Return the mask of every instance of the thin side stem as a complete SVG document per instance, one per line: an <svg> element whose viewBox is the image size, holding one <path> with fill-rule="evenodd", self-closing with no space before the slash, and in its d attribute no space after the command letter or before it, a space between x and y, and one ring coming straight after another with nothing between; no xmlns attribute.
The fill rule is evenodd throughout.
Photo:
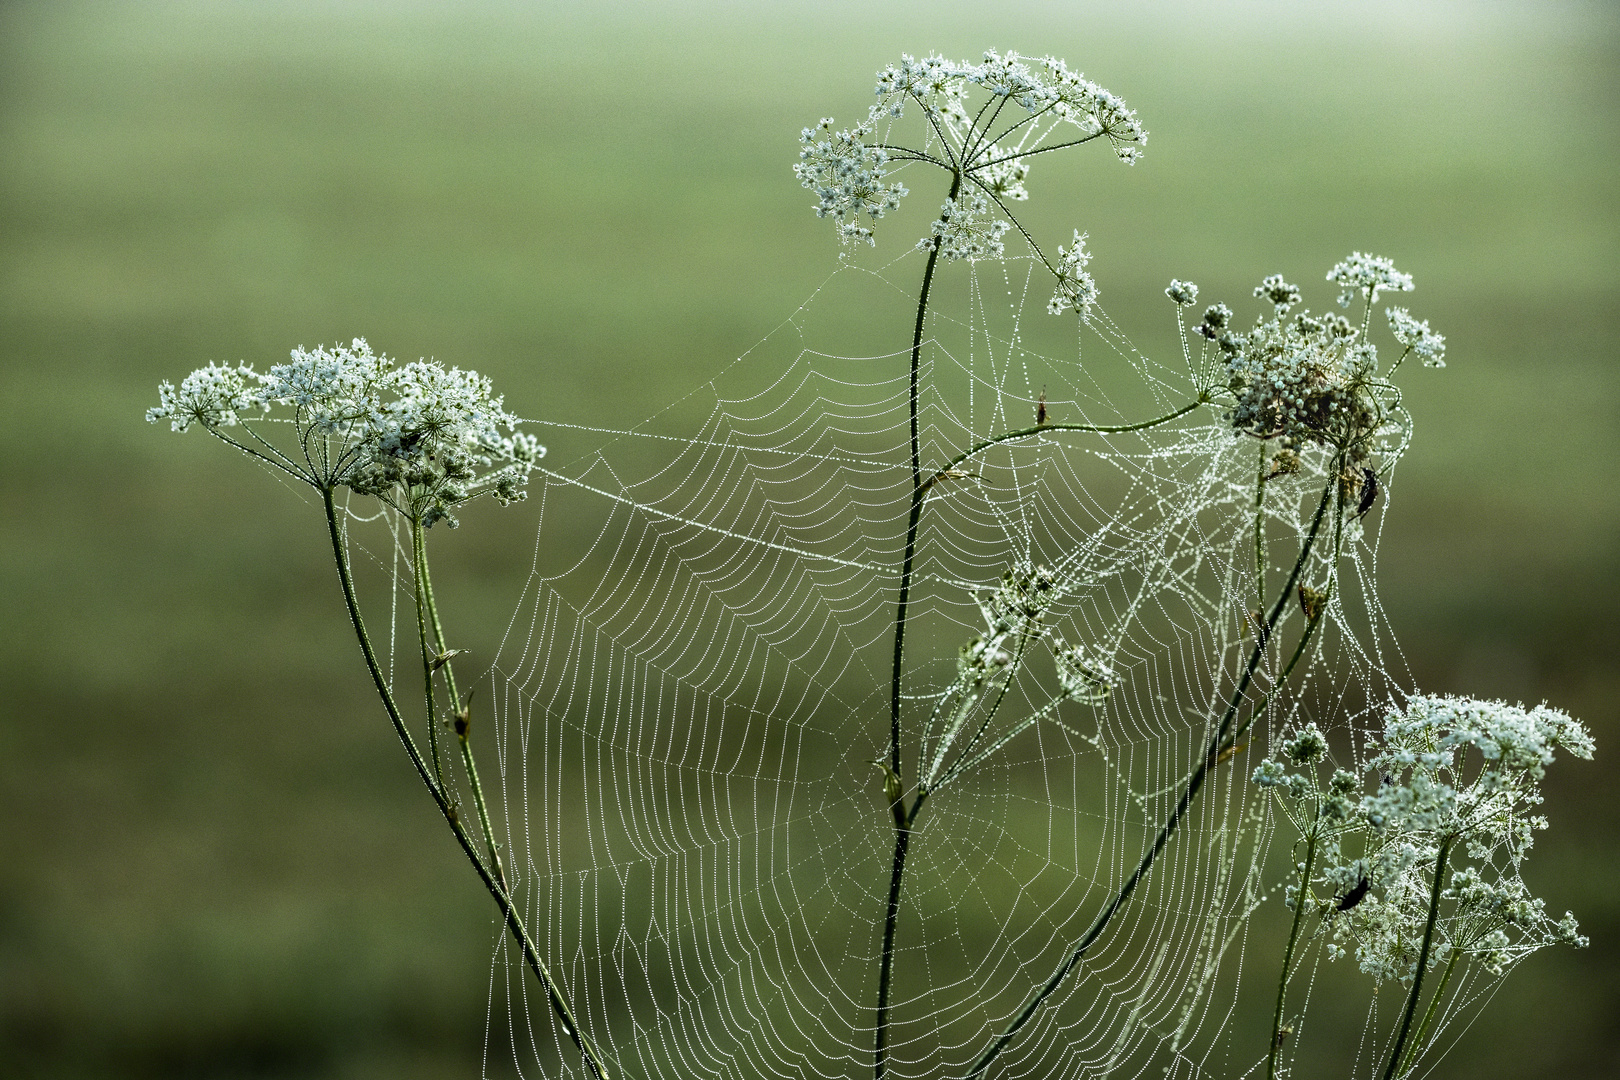
<svg viewBox="0 0 1620 1080"><path fill-rule="evenodd" d="M1004 97L998 98L993 96L985 101L974 118L968 135L964 142L960 158L965 168L971 167L972 161L977 155L995 121L1008 99ZM979 122L994 101L996 105L995 112L992 116L990 122L980 129Z"/></svg>
<svg viewBox="0 0 1620 1080"><path fill-rule="evenodd" d="M445 658L447 646L433 591L426 552L425 531L418 521L412 520L413 544L418 553L418 602L426 612L432 628L438 655L441 659L463 761L487 849L490 866L504 890L509 888L469 741L470 727L470 699L464 703L459 696L451 662ZM424 638L424 652L427 645Z"/></svg>
<svg viewBox="0 0 1620 1080"><path fill-rule="evenodd" d="M1414 977L1401 1025L1386 1068L1382 1080L1393 1080L1401 1063L1402 1054L1419 998L1436 925L1445 869L1452 838L1448 837L1442 841L1438 853L1427 922Z"/></svg>
<svg viewBox="0 0 1620 1080"><path fill-rule="evenodd" d="M1267 446L1263 440L1258 442L1260 448L1254 507L1254 544L1257 603L1263 607L1265 598L1264 517L1264 491L1266 482L1267 460Z"/></svg>
<svg viewBox="0 0 1620 1080"><path fill-rule="evenodd" d="M970 759L959 758L944 775L926 791L939 791L956 777L965 773L988 759L1022 733L1049 716L1053 716L1061 704L1068 699L1066 694L1052 699L984 749ZM1058 721L1060 727L1073 732L1072 728Z"/></svg>
<svg viewBox="0 0 1620 1080"><path fill-rule="evenodd" d="M1019 129L1035 121L1052 110L1055 106L1055 101L1016 121L998 135L983 144L986 153L991 148L998 145L1005 139ZM996 162L989 162L975 165L975 169L983 168L987 164L992 164ZM1088 137L1088 139L1096 138L1101 132ZM1049 134L1054 129L1047 129ZM1020 139L1021 144L1026 140ZM986 125L987 132L990 125Z"/></svg>
<svg viewBox="0 0 1620 1080"><path fill-rule="evenodd" d="M1018 644L1013 656L1002 675L1001 684L995 700L987 711L978 728L961 750L952 766L947 770L940 783L952 776L994 720L1010 689L1011 683L1027 651L1033 631L1033 627L1019 633ZM923 786L936 787L940 785L931 783L934 773L943 763L945 755L950 748L947 741L929 768L928 775L920 775L919 781ZM954 741L954 732L950 738Z"/></svg>
<svg viewBox="0 0 1620 1080"><path fill-rule="evenodd" d="M1273 699L1287 683L1294 669L1304 655L1337 590L1338 580L1338 566L1342 551L1345 498L1342 484L1337 499L1333 546L1332 571L1327 587L1314 615L1310 616L1299 641L1271 690L1261 697L1245 720L1235 727L1223 750L1232 745L1247 732L1256 720L1263 715Z"/></svg>
<svg viewBox="0 0 1620 1080"><path fill-rule="evenodd" d="M1440 1004L1444 996L1455 967L1462 954L1462 949L1453 949L1442 977L1442 981L1432 997L1428 1008L1416 1034L1412 1037L1411 1044L1401 1069L1403 1075L1410 1070L1423 1046Z"/></svg>
<svg viewBox="0 0 1620 1080"><path fill-rule="evenodd" d="M1187 414L1208 401L1207 397L1200 398L1159 417L1131 424L1113 425L1102 425L1071 423L1047 423L1004 433L985 440L953 458L922 486L926 488L974 456L993 446L1058 431L1072 431L1104 434L1127 433L1149 429L1167 423Z"/></svg>
<svg viewBox="0 0 1620 1080"><path fill-rule="evenodd" d="M599 1080L609 1080L610 1074L591 1040L580 1029L567 1002L535 946L511 898L483 862L440 785L434 779L408 731L375 654L358 605L346 545L330 488L322 491L332 544L345 602L372 679L392 723L412 763L472 865L501 910L505 922L531 969L539 980L564 1031L580 1051L588 1069Z"/></svg>
<svg viewBox="0 0 1620 1080"><path fill-rule="evenodd" d="M1043 252L1033 237L995 192L971 173L968 178L995 202L997 206L1019 232L1045 267L1056 277L1061 276Z"/></svg>
<svg viewBox="0 0 1620 1080"><path fill-rule="evenodd" d="M960 181L961 161L958 154L953 153L951 144L936 118L936 110L916 94L912 92L913 99L917 101L939 140L942 148L949 163L947 167L951 169L954 175L951 199L955 197L956 186Z"/></svg>
<svg viewBox="0 0 1620 1080"><path fill-rule="evenodd" d="M1300 875L1300 883L1295 898L1295 910L1290 934L1285 951L1277 996L1267 1068L1267 1080L1275 1080L1277 1061L1283 1040L1283 1021L1287 988L1295 949L1303 919L1305 900L1314 863L1319 832L1321 825L1319 819L1313 823L1308 839L1305 863Z"/></svg>
<svg viewBox="0 0 1620 1080"><path fill-rule="evenodd" d="M1105 132L1100 131L1084 137L1061 143L1040 147L1030 150L1020 150L983 162L978 163L973 166L974 172L1003 162L1036 155L1087 143L1103 136Z"/></svg>
<svg viewBox="0 0 1620 1080"><path fill-rule="evenodd" d="M910 148L893 144L879 143L869 144L872 148L906 154L909 160L915 160L930 163L948 170L952 168L950 164L930 154Z"/></svg>
<svg viewBox="0 0 1620 1080"><path fill-rule="evenodd" d="M428 615L424 599L425 551L420 529L412 521L413 574L416 582L415 603L423 664L425 700L431 756L434 776L442 790L444 785L441 757L437 738L438 722L433 690L433 656L429 644Z"/></svg>
<svg viewBox="0 0 1620 1080"><path fill-rule="evenodd" d="M1398 358L1397 358L1382 378L1386 381L1391 378L1407 356L1411 354L1413 348L1409 344L1404 350Z"/></svg>
<svg viewBox="0 0 1620 1080"><path fill-rule="evenodd" d="M1257 641L1241 678L1198 766L1194 769L1179 800L1139 864L1107 906L1096 917L1070 955L1024 1005L1004 1031L996 1036L971 1066L967 1078L980 1077L1083 958L1152 867L1202 787L1218 756L1265 650L1264 640L1269 638L1289 600L1312 549L1339 477L1336 464L1319 502L1307 538L1284 587L1270 613L1261 640Z"/></svg>

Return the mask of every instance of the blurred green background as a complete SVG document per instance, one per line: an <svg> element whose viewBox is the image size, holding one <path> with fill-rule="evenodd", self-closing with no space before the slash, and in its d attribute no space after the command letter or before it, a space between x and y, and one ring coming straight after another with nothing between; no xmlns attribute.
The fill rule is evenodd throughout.
<svg viewBox="0 0 1620 1080"><path fill-rule="evenodd" d="M1553 911L1576 911L1593 947L1542 952L1514 973L1436 1076L1620 1076L1620 804L1610 777L1620 748L1620 378L1619 19L1612 3L683 4L51 3L0 6L0 345L4 740L0 786L0 1072L20 1076L477 1076L483 1048L493 910L415 784L376 710L339 607L317 509L197 436L178 439L140 422L157 384L211 360L275 363L289 347L365 336L389 355L435 357L491 374L519 414L623 427L659 409L765 335L827 276L835 243L788 171L802 124L864 112L874 71L903 51L975 56L987 46L1061 55L1137 107L1153 136L1136 169L1096 160L1036 178L1039 228L1088 230L1108 310L1145 348L1169 345L1160 289L1174 274L1230 300L1279 270L1324 302L1320 273L1353 248L1389 255L1420 284L1410 306L1449 337L1449 369L1406 380L1420 438L1399 474L1380 556L1385 601L1421 687L1558 704L1586 720L1600 742L1596 763L1561 763L1550 773L1546 832L1526 874ZM519 507L439 543L440 591L467 625L502 624L533 555L533 515ZM589 448L547 437L564 461Z"/></svg>

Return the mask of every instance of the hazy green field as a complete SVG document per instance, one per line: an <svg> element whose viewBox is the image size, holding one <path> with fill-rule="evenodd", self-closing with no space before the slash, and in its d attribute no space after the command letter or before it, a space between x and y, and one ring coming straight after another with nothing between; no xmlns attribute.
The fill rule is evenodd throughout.
<svg viewBox="0 0 1620 1080"><path fill-rule="evenodd" d="M1276 270L1311 287L1352 248L1389 255L1420 284L1411 307L1449 337L1448 369L1408 380L1419 437L1397 480L1380 555L1385 601L1421 687L1559 705L1584 719L1598 737L1598 761L1556 766L1529 878L1553 911L1575 910L1593 946L1540 953L1513 974L1436 1076L1620 1075L1620 808L1612 772L1620 755L1620 198L1620 19L1602 3L1305 5L1026 4L999 15L939 5L506 5L42 3L0 7L0 349L4 742L0 775L0 1055L21 1076L476 1076L481 1068L492 910L387 736L341 616L317 509L197 436L178 440L140 420L158 384L211 360L274 363L291 347L365 336L392 356L430 356L492 374L521 414L622 428L681 396L778 325L832 270L836 244L789 171L801 125L866 109L872 72L904 51L975 55L990 46L1063 56L1136 107L1153 136L1134 170L1093 155L1031 204L1030 221L1047 236L1088 229L1107 309L1147 349L1171 343L1161 290L1170 276L1194 277L1209 297L1239 297ZM440 544L440 587L467 626L502 625L533 555L534 517L519 507ZM590 448L547 436L562 461Z"/></svg>

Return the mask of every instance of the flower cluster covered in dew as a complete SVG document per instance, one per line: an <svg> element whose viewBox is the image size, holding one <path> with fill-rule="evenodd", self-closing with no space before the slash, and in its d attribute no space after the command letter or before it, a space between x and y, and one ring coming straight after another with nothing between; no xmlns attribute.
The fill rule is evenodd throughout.
<svg viewBox="0 0 1620 1080"><path fill-rule="evenodd" d="M1552 943L1585 944L1572 913L1554 921L1524 883L1520 868L1546 819L1530 811L1541 802L1539 787L1556 749L1589 760L1594 748L1590 734L1576 719L1545 705L1530 709L1494 701L1420 695L1387 712L1380 738L1361 772L1330 768L1328 742L1313 724L1283 743L1283 760L1267 759L1254 770L1253 781L1285 796L1285 811L1305 835L1315 830L1320 863L1305 889L1323 912L1330 959L1353 953L1361 969L1378 980L1414 980L1445 846L1450 869L1437 894L1450 908L1437 912L1426 962L1431 969L1467 954L1497 974L1511 961ZM1298 888L1289 893L1290 906L1298 902Z"/></svg>
<svg viewBox="0 0 1620 1080"><path fill-rule="evenodd" d="M534 436L517 430L518 419L506 411L487 377L421 360L400 367L358 338L349 345L293 350L289 361L260 374L250 366L208 365L189 374L178 388L167 382L160 386L160 404L146 413L149 422L169 421L173 431L185 432L193 423L323 491L343 487L362 495L373 495L426 527L442 520L454 527L453 508L485 493L504 504L522 499L528 475L545 451ZM283 447L260 430L268 422L290 426L296 447ZM246 434L234 439L228 430L240 426Z"/></svg>

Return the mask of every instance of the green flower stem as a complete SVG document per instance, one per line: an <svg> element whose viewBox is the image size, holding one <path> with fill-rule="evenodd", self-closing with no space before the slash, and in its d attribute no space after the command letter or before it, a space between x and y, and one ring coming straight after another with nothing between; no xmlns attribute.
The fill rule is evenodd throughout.
<svg viewBox="0 0 1620 1080"><path fill-rule="evenodd" d="M1074 732L1073 728L1057 720L1055 715L1059 706L1068 699L1068 694L1062 694L1049 701L1017 724L972 758L960 757L947 772L929 787L919 792L919 800L927 794L941 789L957 777L966 773L991 757L1015 738L1046 717L1052 716L1055 722L1066 731Z"/></svg>
<svg viewBox="0 0 1620 1080"><path fill-rule="evenodd" d="M1337 589L1339 560L1342 553L1343 525L1345 506L1345 494L1341 485L1337 501L1333 548L1332 569L1329 581L1315 614L1309 619L1298 643L1271 690L1261 697L1246 719L1235 728L1220 750L1224 751L1229 748L1250 729L1257 718L1263 715L1276 695L1287 683L1294 669L1302 658Z"/></svg>
<svg viewBox="0 0 1620 1080"><path fill-rule="evenodd" d="M1285 951L1279 985L1267 1065L1267 1080L1275 1080L1277 1060L1283 1040L1283 1022L1286 994L1294 953L1302 922L1311 873L1313 868L1321 822L1319 817L1313 824L1308 837L1306 855L1295 900L1295 910L1290 934Z"/></svg>
<svg viewBox="0 0 1620 1080"><path fill-rule="evenodd" d="M1427 922L1411 990L1401 1024L1382 1080L1393 1080L1401 1063L1402 1054L1419 997L1436 926L1446 864L1453 838L1448 837L1441 843L1438 853Z"/></svg>
<svg viewBox="0 0 1620 1080"><path fill-rule="evenodd" d="M1447 988L1457 962L1464 952L1460 949L1453 949L1442 977L1442 981L1432 997L1428 1008L1416 1034L1412 1039L1401 1069L1403 1075L1410 1070L1423 1045Z"/></svg>
<svg viewBox="0 0 1620 1080"><path fill-rule="evenodd" d="M919 777L919 786L924 789L939 787L954 775L994 720L1008 693L1014 676L1027 652L1034 628L1021 631L1018 637L1018 643L1011 661L1007 664L997 696L973 735L965 744L952 765L937 783L933 783L933 775L943 763L944 758L949 749L949 744L942 745L927 774Z"/></svg>
<svg viewBox="0 0 1620 1080"><path fill-rule="evenodd" d="M470 727L470 700L463 703L457 691L452 664L445 657L447 646L432 587L426 552L425 531L419 523L412 520L413 546L417 560L418 605L429 615L438 656L441 660L465 770L467 774L492 870L504 889L509 888L507 879L498 849L469 741ZM428 649L428 642L423 638L424 654ZM432 713L430 709L430 727L432 727Z"/></svg>
<svg viewBox="0 0 1620 1080"><path fill-rule="evenodd" d="M340 525L331 488L321 489L335 559L345 602L369 671L389 718L411 761L472 865L500 908L506 925L542 986L566 1034L580 1051L589 1070L597 1080L609 1080L610 1074L591 1040L579 1027L568 1004L534 944L509 894L480 858L473 841L461 823L443 788L434 778L409 733L376 656L358 606L343 529Z"/></svg>
<svg viewBox="0 0 1620 1080"><path fill-rule="evenodd" d="M1392 377L1407 357L1413 351L1413 347L1408 345L1383 376L1383 380L1386 381Z"/></svg>
<svg viewBox="0 0 1620 1080"><path fill-rule="evenodd" d="M904 557L898 596L891 687L891 739L890 768L895 776L900 777L901 697L904 640L919 523L927 488L921 476L919 417L920 358L928 301L940 246L936 244L928 254L918 302L911 359L909 392L911 465L913 484ZM892 980L894 946L902 884L914 814L907 813L903 792L889 805L896 831L880 961L879 981L875 1023L874 1080L883 1080L888 1070L889 1004ZM961 173L955 170L947 202L954 202L961 186Z"/></svg>
<svg viewBox="0 0 1620 1080"><path fill-rule="evenodd" d="M1338 479L1339 466L1336 461L1316 509L1307 538L1284 586L1269 615L1261 639L1257 641L1240 680L1198 766L1194 769L1178 802L1136 868L1107 906L1099 913L1069 956L1043 985L1036 990L1003 1032L995 1037L975 1061L966 1076L970 1079L981 1075L1079 963L1150 870L1203 785L1220 752L1265 650L1265 645L1285 609L1312 550Z"/></svg>
<svg viewBox="0 0 1620 1080"><path fill-rule="evenodd" d="M1263 508L1267 466L1267 447L1265 441L1259 441L1259 461L1254 506L1254 549L1255 559L1257 604L1264 606L1265 592L1264 522Z"/></svg>
<svg viewBox="0 0 1620 1080"><path fill-rule="evenodd" d="M423 666L425 702L431 756L434 776L440 788L445 788L437 732L438 728L433 690L433 651L429 646L428 615L421 583L424 577L425 550L417 529L412 528L413 555L413 575L417 583L414 596Z"/></svg>
<svg viewBox="0 0 1620 1080"><path fill-rule="evenodd" d="M1209 401L1208 395L1201 394L1199 398L1168 413L1145 421L1120 425L1102 425L1071 423L1048 423L1004 433L982 441L952 459L922 485L925 489L973 457L987 449L1001 444L1059 431L1069 431L1108 434L1127 433L1145 430L1165 424L1189 413Z"/></svg>

